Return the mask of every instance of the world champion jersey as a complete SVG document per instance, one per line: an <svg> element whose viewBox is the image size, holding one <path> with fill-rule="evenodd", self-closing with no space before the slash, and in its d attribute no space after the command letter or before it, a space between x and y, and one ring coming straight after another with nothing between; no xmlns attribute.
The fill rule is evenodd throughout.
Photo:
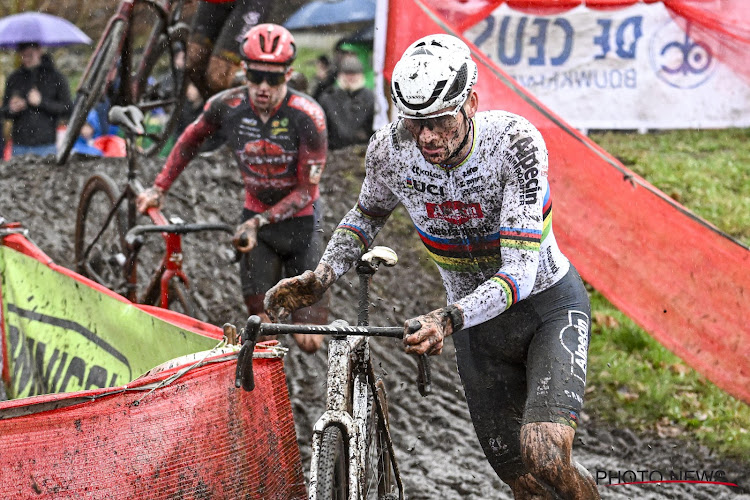
<svg viewBox="0 0 750 500"><path fill-rule="evenodd" d="M515 303L552 286L566 274L570 264L556 244L551 223L552 208L548 179L548 157L546 147L539 131L524 118L501 110L477 113L473 120L471 152L461 164L447 168L426 162L410 134L399 120L384 127L374 135L368 147L366 159L366 175L357 204L344 218L335 231L321 261L332 266L337 276L341 276L370 245L392 211L400 202L407 209L419 236L439 270L446 289L448 303L455 303L464 310L464 327L470 327L496 317Z"/></svg>
<svg viewBox="0 0 750 500"><path fill-rule="evenodd" d="M319 197L318 185L324 168L327 152L327 133L324 111L314 100L305 94L290 90L265 123L260 119L249 99L246 87L242 86L224 91L212 97L206 104L200 117L185 130L176 143L154 184L166 190L198 152L201 144L211 134L220 132L233 153L242 175L245 188L245 208L256 213L265 212L270 223L296 216L313 215L312 202Z"/></svg>

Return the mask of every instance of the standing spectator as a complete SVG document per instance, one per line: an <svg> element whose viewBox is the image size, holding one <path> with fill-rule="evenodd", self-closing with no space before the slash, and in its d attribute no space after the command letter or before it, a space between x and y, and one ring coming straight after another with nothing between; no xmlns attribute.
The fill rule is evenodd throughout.
<svg viewBox="0 0 750 500"><path fill-rule="evenodd" d="M375 96L372 90L365 87L365 81L362 64L355 55L348 55L342 58L335 84L325 90L318 100L325 112L329 137L329 148L333 150L356 144L366 144L373 132L373 124L375 104Z"/></svg>
<svg viewBox="0 0 750 500"><path fill-rule="evenodd" d="M335 71L328 56L322 54L315 60L316 73L315 82L311 94L314 99L318 100L319 98L326 89L334 83L336 76Z"/></svg>
<svg viewBox="0 0 750 500"><path fill-rule="evenodd" d="M321 256L322 246L321 232L315 231L315 203L319 198L319 185L327 154L326 125L323 110L310 96L288 89L287 85L293 71L291 65L297 52L292 34L280 25L262 24L250 29L241 46L247 77L247 84L220 93L210 98L201 114L180 136L152 187L140 194L137 200L138 210L143 213L151 206L160 206L165 193L196 154L207 137L214 133L221 133L234 155L245 185L245 201L240 224L234 238L235 245L243 254L240 264L242 290L248 313L263 316L263 295L283 274L294 275L313 268ZM327 319L327 298L294 316L295 322L325 324ZM304 351L315 352L321 344L322 335L295 335L295 340Z"/></svg>
<svg viewBox="0 0 750 500"><path fill-rule="evenodd" d="M13 122L11 134L13 156L30 153L42 156L56 154L56 130L59 119L67 117L71 108L69 85L65 77L57 71L50 56L36 43L24 43L17 46L22 65L7 78L3 101L2 114Z"/></svg>

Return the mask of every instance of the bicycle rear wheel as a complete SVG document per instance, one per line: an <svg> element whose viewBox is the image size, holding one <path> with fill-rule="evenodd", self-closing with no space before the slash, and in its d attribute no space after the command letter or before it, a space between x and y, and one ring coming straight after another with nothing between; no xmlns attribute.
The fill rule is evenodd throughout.
<svg viewBox="0 0 750 500"><path fill-rule="evenodd" d="M66 162L90 111L103 95L105 90L108 76L114 66L122 45L122 39L125 33L123 21L116 21L105 35L103 40L93 56L89 69L83 77L77 91L72 110L61 144L56 156L57 164L61 165Z"/></svg>
<svg viewBox="0 0 750 500"><path fill-rule="evenodd" d="M140 151L149 156L159 153L172 134L180 116L186 83L184 71L184 62L178 61L178 53L184 52L188 30L175 29L183 24L179 18L182 9L175 10L168 24L153 4L142 2L135 5L129 38L130 42L131 67L128 92L130 101L144 112L144 123L147 134L137 142L137 146Z"/></svg>
<svg viewBox="0 0 750 500"><path fill-rule="evenodd" d="M330 426L324 429L321 439L317 464L317 472L316 495L317 500L344 500L348 498L348 466L347 453L341 429L335 426Z"/></svg>
<svg viewBox="0 0 750 500"><path fill-rule="evenodd" d="M364 487L363 498L371 500L395 500L399 498L395 480L395 474L392 464L392 458L388 444L388 413L385 389L382 380L378 380L375 385L377 392L373 395L371 406L365 428L366 449ZM382 418L377 410L375 398L379 398L383 415Z"/></svg>
<svg viewBox="0 0 750 500"><path fill-rule="evenodd" d="M125 238L127 229L125 212L121 204L118 204L119 196L117 186L111 178L104 174L97 174L88 179L82 191L77 211L74 245L76 268L77 272L118 293L124 294L125 277L123 271L127 253Z"/></svg>

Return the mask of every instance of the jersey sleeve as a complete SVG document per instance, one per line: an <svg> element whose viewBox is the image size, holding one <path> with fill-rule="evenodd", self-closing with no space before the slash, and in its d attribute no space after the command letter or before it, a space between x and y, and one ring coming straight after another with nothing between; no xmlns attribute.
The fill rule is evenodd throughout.
<svg viewBox="0 0 750 500"><path fill-rule="evenodd" d="M193 158L197 155L201 146L207 137L220 128L222 104L218 94L209 100L204 107L203 111L195 121L189 125L179 137L168 156L163 168L154 181L155 186L167 191Z"/></svg>
<svg viewBox="0 0 750 500"><path fill-rule="evenodd" d="M387 164L386 138L380 141L374 139L368 147L366 158L366 173L358 199L357 203L344 217L335 230L328 244L321 260L331 266L336 274L337 278L346 273L362 254L366 252L392 212L399 203L397 196L392 192L383 178L378 172L378 165Z"/></svg>
<svg viewBox="0 0 750 500"><path fill-rule="evenodd" d="M319 184L325 165L327 154L327 133L325 116L322 108L312 100L298 95L292 95L289 101L289 106L299 110L299 142L297 158L297 174L296 185L292 191L266 212L269 222L275 222L289 218L304 208L319 196Z"/></svg>
<svg viewBox="0 0 750 500"><path fill-rule="evenodd" d="M504 176L503 202L501 208L499 235L500 240L502 264L494 275L456 303L464 311L464 328L474 326L497 316L519 301L529 296L534 286L539 264L539 252L545 226L544 208L548 193L547 177L548 156L546 147L540 133L528 121L522 120L511 135L504 157L505 164L498 174Z"/></svg>

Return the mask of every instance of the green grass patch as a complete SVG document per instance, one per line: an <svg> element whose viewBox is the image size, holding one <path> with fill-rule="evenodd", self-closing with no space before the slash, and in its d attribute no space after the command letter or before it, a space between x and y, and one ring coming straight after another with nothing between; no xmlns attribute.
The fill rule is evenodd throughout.
<svg viewBox="0 0 750 500"><path fill-rule="evenodd" d="M750 455L750 406L726 394L656 341L597 292L591 292L593 317L588 376L586 410L597 418L638 431L652 431L662 436L679 437L697 441L725 455L747 460ZM666 131L647 134L612 132L590 134L592 139L634 171L698 215L745 244L750 244L750 184L747 173L750 162L750 129Z"/></svg>

